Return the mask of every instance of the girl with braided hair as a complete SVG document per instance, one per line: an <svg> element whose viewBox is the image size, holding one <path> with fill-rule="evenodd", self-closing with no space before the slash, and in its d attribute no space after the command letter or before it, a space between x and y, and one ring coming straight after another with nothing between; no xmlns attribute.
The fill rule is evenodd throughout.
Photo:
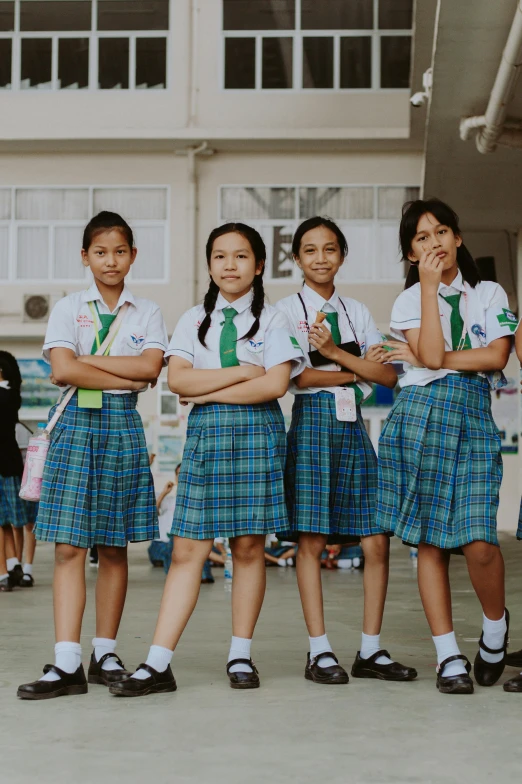
<svg viewBox="0 0 522 784"><path fill-rule="evenodd" d="M176 646L197 602L203 565L210 554L215 537L229 537L234 563L232 598L232 640L227 667L231 687L239 690L259 687L259 675L250 655L251 640L264 597L266 577L264 558L265 535L287 527L284 487L285 433L284 420L277 399L285 395L291 377L300 373L305 362L299 343L292 337L286 316L264 302L263 275L266 255L263 240L256 230L241 223L230 223L213 230L205 247L211 282L203 303L187 311L178 322L168 349L170 390L180 395L181 402L195 404L190 414L171 534L175 539L171 566L166 582L154 638L146 663L130 678L110 688L112 694L131 697L177 689L170 663Z"/></svg>

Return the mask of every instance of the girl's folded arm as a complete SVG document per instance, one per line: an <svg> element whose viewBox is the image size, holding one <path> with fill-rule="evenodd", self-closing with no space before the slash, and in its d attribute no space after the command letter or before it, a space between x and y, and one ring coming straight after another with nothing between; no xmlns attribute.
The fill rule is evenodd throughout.
<svg viewBox="0 0 522 784"><path fill-rule="evenodd" d="M287 392L290 379L291 367L292 362L288 361L273 367L261 377L231 386L221 390L199 396L181 396L183 402L193 402L198 404L211 403L241 404L246 405L268 402L283 397Z"/></svg>
<svg viewBox="0 0 522 784"><path fill-rule="evenodd" d="M51 348L50 355L52 374L57 383L61 385L71 385L86 389L107 390L111 389L128 390L136 390L144 386L144 382L122 378L79 361L72 349L60 348Z"/></svg>
<svg viewBox="0 0 522 784"><path fill-rule="evenodd" d="M354 373L351 371L326 371L313 368L307 368L298 376L293 379L298 389L330 387L340 386L354 382ZM357 375L357 380L361 379Z"/></svg>
<svg viewBox="0 0 522 784"><path fill-rule="evenodd" d="M83 363L120 377L125 378L132 378L133 380L146 382L155 381L161 372L164 352L160 349L152 349L147 349L139 356L102 356L88 355L79 357L78 360Z"/></svg>
<svg viewBox="0 0 522 784"><path fill-rule="evenodd" d="M362 380L373 383L377 383L391 388L395 387L397 380L397 375L392 366L383 364L366 359L356 357L341 349L337 349L333 357L333 361L356 374Z"/></svg>
<svg viewBox="0 0 522 784"><path fill-rule="evenodd" d="M488 347L461 351L456 351L446 352L442 367L445 369L462 371L477 372L486 372L503 370L507 364L511 347L511 338L507 337L502 337L491 342Z"/></svg>
<svg viewBox="0 0 522 784"><path fill-rule="evenodd" d="M187 360L177 356L171 356L169 360L168 373L168 383L171 391L183 397L204 395L255 379L265 376L265 371L263 367L252 365L235 366L227 368L209 369L194 369L191 363Z"/></svg>

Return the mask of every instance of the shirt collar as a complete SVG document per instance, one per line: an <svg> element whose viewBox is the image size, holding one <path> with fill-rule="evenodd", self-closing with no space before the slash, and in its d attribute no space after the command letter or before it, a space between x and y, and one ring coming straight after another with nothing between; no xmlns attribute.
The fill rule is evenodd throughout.
<svg viewBox="0 0 522 784"><path fill-rule="evenodd" d="M332 297L327 301L307 285L303 285L303 292L306 298L317 311L323 310L325 305L330 305L333 311L337 312L339 300L339 297L335 289ZM327 309L331 312L330 308Z"/></svg>
<svg viewBox="0 0 522 784"><path fill-rule="evenodd" d="M81 299L84 303L99 301L106 305L98 288L94 280L89 289L82 292ZM116 309L122 306L126 302L135 305L135 300L133 295L125 284L123 290L118 301Z"/></svg>
<svg viewBox="0 0 522 784"><path fill-rule="evenodd" d="M448 286L444 284L439 284L439 292L442 296L447 295L451 295L452 290L460 292L465 292L465 285L462 276L461 271L459 270L456 277L450 285Z"/></svg>
<svg viewBox="0 0 522 784"><path fill-rule="evenodd" d="M216 310L222 311L226 308L234 308L238 314L243 312L250 308L253 298L253 292L251 288L245 295L231 303L222 296L221 291L218 295L216 302Z"/></svg>

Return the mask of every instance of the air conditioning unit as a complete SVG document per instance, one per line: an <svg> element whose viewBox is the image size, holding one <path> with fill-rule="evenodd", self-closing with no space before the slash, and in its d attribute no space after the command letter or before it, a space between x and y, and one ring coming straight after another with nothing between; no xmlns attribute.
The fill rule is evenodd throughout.
<svg viewBox="0 0 522 784"><path fill-rule="evenodd" d="M23 299L23 305L22 322L45 322L48 320L50 313L56 302L64 296L64 293L49 295L51 294L24 294Z"/></svg>

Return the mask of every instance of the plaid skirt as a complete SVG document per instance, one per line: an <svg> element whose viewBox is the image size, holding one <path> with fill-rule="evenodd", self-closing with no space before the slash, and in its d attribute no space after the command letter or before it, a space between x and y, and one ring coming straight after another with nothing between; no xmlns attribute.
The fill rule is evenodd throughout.
<svg viewBox="0 0 522 784"><path fill-rule="evenodd" d="M336 418L335 397L331 392L321 392L311 395L296 395L289 432L285 478L286 498L290 530L277 529L279 539L297 540L299 532L327 534L329 543L341 543L356 541L361 537L385 533L376 523L377 459L372 444L364 426L360 410L356 422L341 422Z"/></svg>
<svg viewBox="0 0 522 784"><path fill-rule="evenodd" d="M99 545L123 547L129 542L150 540L158 537L155 494L141 417L136 410L137 394L115 395L104 393L102 409L77 408L77 395L73 396L52 432L49 450L44 470L40 503L35 533L37 539L69 544L83 548ZM49 419L54 414L54 408L50 410Z"/></svg>
<svg viewBox="0 0 522 784"><path fill-rule="evenodd" d="M29 523L35 523L37 518L38 510L39 506L39 502L29 501L23 501L26 508L27 514L27 518Z"/></svg>
<svg viewBox="0 0 522 784"><path fill-rule="evenodd" d="M401 391L384 425L379 444L379 487L377 513L380 524L410 545L427 543L443 549L454 549L475 541L484 541L498 546L496 518L503 470L499 435L491 413L491 404L488 381L477 375L451 374L426 386L410 386Z"/></svg>
<svg viewBox="0 0 522 784"><path fill-rule="evenodd" d="M254 534L267 534L287 525L284 491L285 427L279 403L274 402L252 405L211 404L195 406L189 416L187 434L180 473L171 535L200 540Z"/></svg>
<svg viewBox="0 0 522 784"><path fill-rule="evenodd" d="M17 476L4 477L0 475L0 527L10 525L14 527L22 527L30 521L27 514L26 503L19 496L21 482L21 478Z"/></svg>

